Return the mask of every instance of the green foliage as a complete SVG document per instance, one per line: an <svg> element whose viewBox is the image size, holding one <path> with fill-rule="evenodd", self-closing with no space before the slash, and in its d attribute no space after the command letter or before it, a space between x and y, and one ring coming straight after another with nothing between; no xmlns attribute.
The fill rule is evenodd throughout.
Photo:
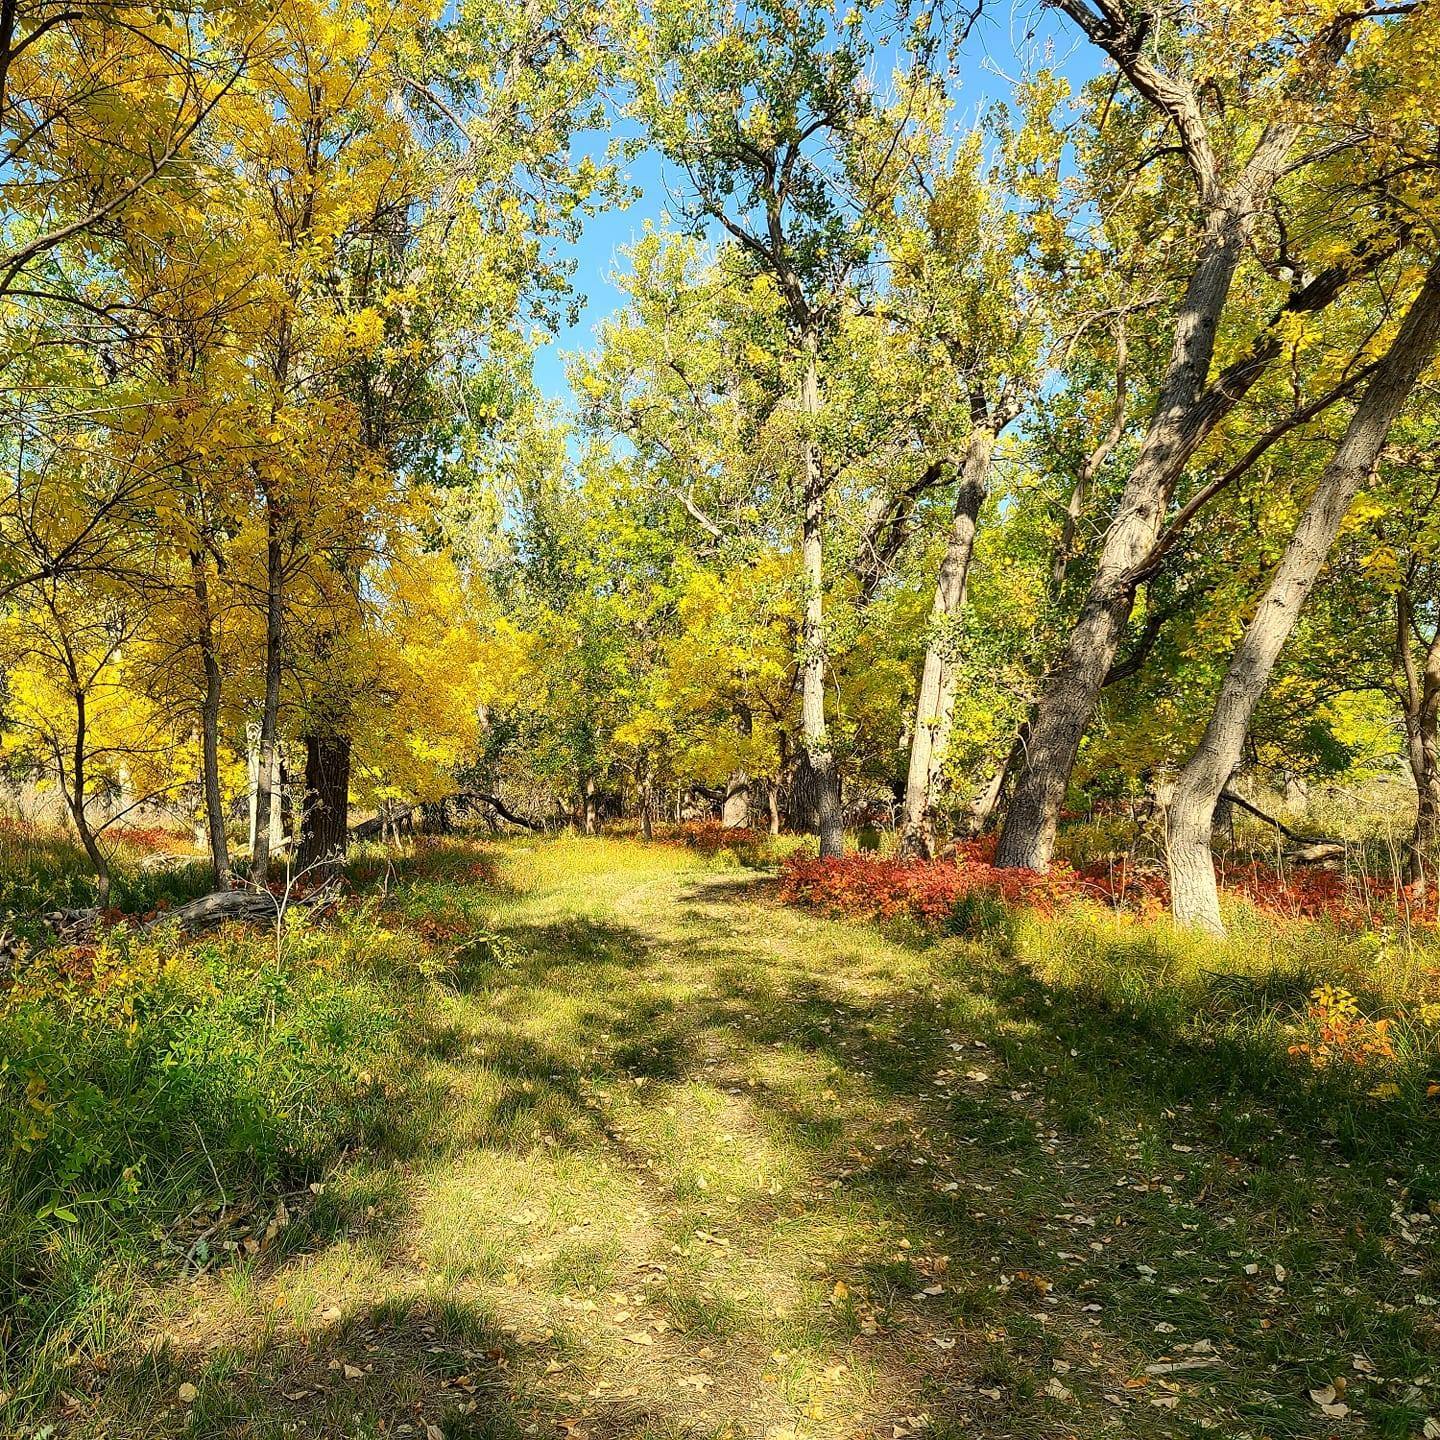
<svg viewBox="0 0 1440 1440"><path fill-rule="evenodd" d="M39 952L16 968L0 1008L0 1286L4 1307L63 1331L76 1296L69 1266L88 1251L118 1257L179 1253L163 1236L186 1211L246 1211L320 1176L341 1152L363 1142L397 1070L425 983L408 944L400 944L373 920L317 928L291 923L278 956L273 937L236 932L179 944L163 929L143 938L123 929L108 931L92 946Z"/></svg>

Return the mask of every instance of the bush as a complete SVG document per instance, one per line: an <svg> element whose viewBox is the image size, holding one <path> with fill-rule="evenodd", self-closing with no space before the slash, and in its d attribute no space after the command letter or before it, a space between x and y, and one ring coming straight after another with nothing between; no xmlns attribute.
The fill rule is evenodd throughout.
<svg viewBox="0 0 1440 1440"><path fill-rule="evenodd" d="M74 1257L142 1254L182 1213L214 1207L223 1196L230 1211L242 1213L268 1190L298 1187L321 1172L339 1151L360 1141L398 1057L422 981L418 966L386 931L341 924L321 929L294 919L278 955L274 937L230 930L187 945L164 933L110 930L93 946L50 950L21 965L0 1005L0 1310L43 1305L52 1335L72 1304L80 1311Z"/></svg>

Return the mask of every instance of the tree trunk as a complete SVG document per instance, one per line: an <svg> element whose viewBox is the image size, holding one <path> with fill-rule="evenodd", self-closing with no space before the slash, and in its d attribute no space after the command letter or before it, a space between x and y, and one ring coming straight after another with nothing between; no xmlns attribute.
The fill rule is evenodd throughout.
<svg viewBox="0 0 1440 1440"><path fill-rule="evenodd" d="M283 572L279 517L274 499L267 496L267 563L265 689L259 739L258 769L255 796L256 819L251 864L251 882L264 886L268 878L273 822L272 814L276 775L278 718L281 678L283 631Z"/></svg>
<svg viewBox="0 0 1440 1440"><path fill-rule="evenodd" d="M593 776L585 776L582 785L581 808L582 829L585 835L592 836L597 833L597 820L596 783Z"/></svg>
<svg viewBox="0 0 1440 1440"><path fill-rule="evenodd" d="M222 674L216 647L214 620L204 555L196 542L189 552L192 588L196 604L198 641L204 679L204 690L201 703L202 789L206 820L206 831L217 891L228 889L232 882L219 769L219 721L222 698ZM187 502L191 524L199 524Z"/></svg>
<svg viewBox="0 0 1440 1440"><path fill-rule="evenodd" d="M108 906L111 883L111 875L108 860L89 824L87 813L87 792L86 750L88 738L87 696L78 685L73 696L76 712L76 732L71 764L70 784L66 785L62 765L60 779L78 836L95 872L97 907L103 910Z"/></svg>
<svg viewBox="0 0 1440 1440"><path fill-rule="evenodd" d="M1252 712L1264 692L1275 663L1318 576L1355 494L1371 473L1393 422L1440 341L1440 266L1433 267L1363 395L1332 460L1325 469L1226 672L1211 718L1196 751L1179 776L1169 814L1168 838L1173 910L1178 922L1223 934L1210 841L1216 800L1240 758Z"/></svg>
<svg viewBox="0 0 1440 1440"><path fill-rule="evenodd" d="M643 838L648 841L654 839L654 823L657 801L655 791L653 761L647 757L644 761L640 777L640 814Z"/></svg>
<svg viewBox="0 0 1440 1440"><path fill-rule="evenodd" d="M313 867L331 868L343 862L348 844L348 793L351 758L351 742L348 736L309 736L304 739L306 757L297 864L301 872Z"/></svg>
<svg viewBox="0 0 1440 1440"><path fill-rule="evenodd" d="M824 508L826 485L813 428L821 409L818 366L818 336L813 326L807 326L801 339L804 362L800 399L805 431L803 443L804 505L802 532L802 552L805 588L805 605L802 635L802 732L815 786L815 814L822 858L843 854L843 822L841 813L838 772L826 724L824 687L827 658L824 619Z"/></svg>
<svg viewBox="0 0 1440 1440"><path fill-rule="evenodd" d="M780 791L778 779L771 781L766 788L768 811L768 828L770 836L778 836L781 832Z"/></svg>
<svg viewBox="0 0 1440 1440"><path fill-rule="evenodd" d="M1051 860L1059 814L1082 738L1095 713L1105 678L1113 662L1132 607L1137 580L1136 569L1159 537L1169 499L1192 454L1215 423L1217 407L1204 403L1217 329L1251 222L1254 199L1233 197L1212 207L1199 246L1199 253L1175 325L1173 346L1154 412L1103 545L1097 571L1065 647L1047 675L1034 713L1025 759L997 846L998 865L1043 870ZM1230 406L1240 397L1226 395Z"/></svg>
<svg viewBox="0 0 1440 1440"><path fill-rule="evenodd" d="M977 424L969 439L957 483L952 521L936 584L917 699L902 815L901 855L929 857L934 849L934 807L938 797L938 781L953 714L955 687L954 621L963 606L979 513L988 492L990 465L997 434L989 424Z"/></svg>
<svg viewBox="0 0 1440 1440"><path fill-rule="evenodd" d="M1406 848L1405 879L1418 899L1425 899L1435 885L1440 858L1440 625L1424 648L1423 660L1417 664L1412 646L1414 607L1409 591L1403 588L1397 593L1397 657L1402 685L1401 697L1408 758L1417 793L1417 818Z"/></svg>
<svg viewBox="0 0 1440 1440"><path fill-rule="evenodd" d="M748 775L742 771L735 771L728 777L722 806L722 825L726 828L747 828L750 823L750 804L751 784Z"/></svg>
<svg viewBox="0 0 1440 1440"><path fill-rule="evenodd" d="M1002 764L983 789L972 800L967 817L968 832L972 835L979 835L987 832L993 824L1003 805L1005 795L1014 776L1023 759L1029 735L1029 720L1022 722Z"/></svg>

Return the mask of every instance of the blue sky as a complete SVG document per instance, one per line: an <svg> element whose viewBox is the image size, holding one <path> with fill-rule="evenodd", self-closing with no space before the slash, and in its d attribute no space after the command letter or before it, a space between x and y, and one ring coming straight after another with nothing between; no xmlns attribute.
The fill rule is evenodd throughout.
<svg viewBox="0 0 1440 1440"><path fill-rule="evenodd" d="M639 195L630 205L591 216L579 241L566 252L576 263L573 286L582 308L575 324L564 327L536 356L535 375L543 395L563 401L568 397L564 355L592 347L597 325L617 309L622 299L609 277L625 265L621 250L638 238L646 219L657 222L666 209L677 214L680 183L653 151L645 150L625 167L625 177ZM1011 82L1027 65L1049 64L1064 73L1075 90L1099 70L1097 56L1080 41L1071 25L1047 6L1018 0L987 12L967 42L954 95L956 128L967 128L989 105L1008 96ZM598 133L591 137L597 159L603 157L607 136Z"/></svg>

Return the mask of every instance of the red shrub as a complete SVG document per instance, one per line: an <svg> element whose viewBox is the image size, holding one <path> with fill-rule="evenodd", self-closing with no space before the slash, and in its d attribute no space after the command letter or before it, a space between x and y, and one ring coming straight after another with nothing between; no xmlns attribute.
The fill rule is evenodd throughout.
<svg viewBox="0 0 1440 1440"><path fill-rule="evenodd" d="M671 828L662 838L683 844L706 855L713 855L724 849L732 849L760 842L767 837L766 833L749 827L727 827L717 820L688 821Z"/></svg>
<svg viewBox="0 0 1440 1440"><path fill-rule="evenodd" d="M910 916L933 926L945 921L961 898L977 890L1048 915L1069 900L1088 897L1114 906L1143 911L1169 908L1168 880L1160 871L1096 866L1079 871L1059 863L1046 873L994 866L994 837L959 844L953 857L933 862L887 860L858 855L826 860L793 858L785 863L780 896L787 902L835 916L864 919ZM1378 913L1419 918L1407 892L1367 876L1350 877L1327 870L1301 869L1286 874L1256 862L1221 876L1225 890L1244 897L1265 913L1292 919L1329 919L1346 924L1370 924Z"/></svg>
<svg viewBox="0 0 1440 1440"><path fill-rule="evenodd" d="M978 891L995 894L1008 901L1048 913L1086 892L1086 878L1062 864L1047 872L997 868L993 863L993 839L961 844L954 857L930 862L886 860L856 854L828 860L792 859L785 864L780 895L788 902L851 918L886 918L906 914L934 925L944 920L963 896Z"/></svg>

